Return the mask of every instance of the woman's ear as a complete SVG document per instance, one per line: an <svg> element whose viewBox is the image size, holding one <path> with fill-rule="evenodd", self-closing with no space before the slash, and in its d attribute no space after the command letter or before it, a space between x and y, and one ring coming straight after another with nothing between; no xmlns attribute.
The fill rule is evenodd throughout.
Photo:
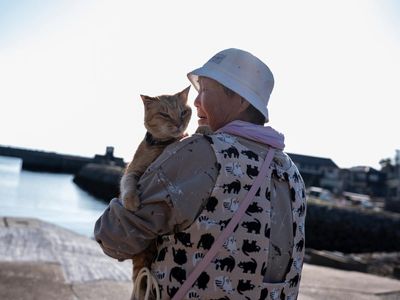
<svg viewBox="0 0 400 300"><path fill-rule="evenodd" d="M239 112L243 112L243 111L247 110L248 106L249 108L250 103L245 99L241 96L237 94L235 95L239 97L240 97L240 101Z"/></svg>

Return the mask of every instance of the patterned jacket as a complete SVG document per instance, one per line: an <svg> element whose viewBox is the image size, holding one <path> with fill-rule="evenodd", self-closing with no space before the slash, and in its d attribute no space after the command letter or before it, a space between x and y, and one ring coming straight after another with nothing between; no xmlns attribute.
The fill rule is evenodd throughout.
<svg viewBox="0 0 400 300"><path fill-rule="evenodd" d="M288 156L278 150L270 167L270 173L260 188L234 232L227 240L222 248L200 276L184 299L296 299L298 294L304 254L304 228L306 201L303 181L297 169ZM240 143L236 137L222 133L212 135L208 138L217 159L218 176L214 187L205 207L195 221L189 227L174 234L164 235L159 239L158 252L152 266L152 271L158 280L161 291L162 299L168 299L173 296L197 264L211 247L214 241L230 220L255 179L262 164L263 158ZM284 280L280 282L266 282L269 258L274 246L271 242L271 199L277 191L271 177L284 182L290 195L291 217L290 226L294 239L289 254L289 262L284 272Z"/></svg>

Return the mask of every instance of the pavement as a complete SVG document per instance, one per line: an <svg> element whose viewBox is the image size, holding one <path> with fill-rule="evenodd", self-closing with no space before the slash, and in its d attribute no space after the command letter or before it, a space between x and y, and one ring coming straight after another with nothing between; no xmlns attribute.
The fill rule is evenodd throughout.
<svg viewBox="0 0 400 300"><path fill-rule="evenodd" d="M131 277L132 266L130 261L119 262L106 256L94 240L49 223L35 219L23 218L0 217L0 300L36 299L41 300L60 300L95 299L126 300L130 298L132 288ZM385 299L389 300L400 299L400 281L384 277L353 271L347 271L326 267L308 264L304 264L303 273L298 300L330 299L373 300Z"/></svg>

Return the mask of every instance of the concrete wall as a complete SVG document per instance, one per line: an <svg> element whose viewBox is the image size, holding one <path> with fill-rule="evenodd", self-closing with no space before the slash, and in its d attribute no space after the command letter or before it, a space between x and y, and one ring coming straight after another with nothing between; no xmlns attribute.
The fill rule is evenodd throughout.
<svg viewBox="0 0 400 300"><path fill-rule="evenodd" d="M0 146L0 156L5 156L21 158L23 161L22 168L26 170L49 172L65 173L69 173L73 174L77 172L86 164L92 161L92 158L81 157L79 156L66 155L49 152L31 150L7 147Z"/></svg>
<svg viewBox="0 0 400 300"><path fill-rule="evenodd" d="M306 236L306 247L321 250L339 251L346 253L355 253L383 251L383 252L400 251L400 214L370 211L352 208L342 208L329 205L313 203L309 201L307 209L306 226L305 224ZM118 167L93 164L88 164L75 176L74 181L85 190L107 202L119 195L119 182L123 172L123 168Z"/></svg>
<svg viewBox="0 0 400 300"><path fill-rule="evenodd" d="M73 181L80 187L96 197L104 200L107 202L113 198L119 196L119 183L121 178L123 174L123 168L118 166L111 166L96 164L87 164L75 175Z"/></svg>
<svg viewBox="0 0 400 300"><path fill-rule="evenodd" d="M359 209L341 208L325 205L320 205L309 203L307 208L306 227L306 247L321 250L341 251L347 253L376 252L383 252L400 251L400 214L389 213L385 212L364 211Z"/></svg>

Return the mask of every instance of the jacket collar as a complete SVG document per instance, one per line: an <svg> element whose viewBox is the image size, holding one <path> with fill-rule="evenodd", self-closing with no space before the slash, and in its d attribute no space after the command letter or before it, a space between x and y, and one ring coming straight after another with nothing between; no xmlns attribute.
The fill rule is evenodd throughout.
<svg viewBox="0 0 400 300"><path fill-rule="evenodd" d="M267 126L258 125L246 122L239 120L230 122L223 127L217 130L217 132L223 132L239 136L253 140L260 143L266 144L278 149L283 150L285 146L284 141L284 135L271 127Z"/></svg>

